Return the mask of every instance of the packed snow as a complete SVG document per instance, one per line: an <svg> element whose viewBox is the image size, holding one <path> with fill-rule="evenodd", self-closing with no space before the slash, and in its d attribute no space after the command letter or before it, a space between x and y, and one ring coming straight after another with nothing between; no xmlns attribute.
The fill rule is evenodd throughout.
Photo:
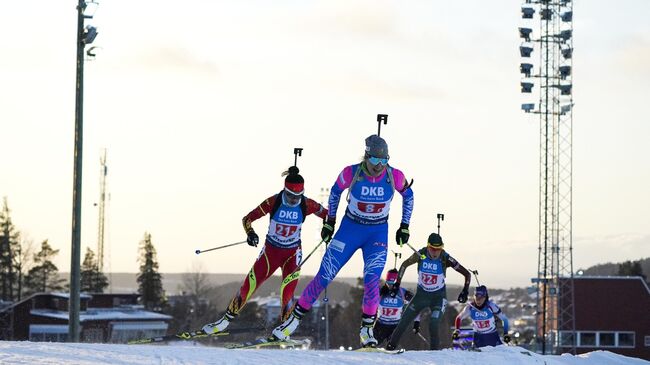
<svg viewBox="0 0 650 365"><path fill-rule="evenodd" d="M480 352L457 351L448 349L437 351L407 351L399 355L332 350L328 351L264 349L254 350L232 350L214 347L194 346L190 343L182 343L170 345L131 345L27 342L0 342L0 364L7 365L47 365L72 364L79 365L174 364L228 364L285 365L289 364L318 365L401 364L438 365L448 364L467 365L501 365L505 364L526 365L650 365L648 361L623 356L606 351L598 351L576 356L568 355L538 355L519 347L509 346L489 347Z"/></svg>

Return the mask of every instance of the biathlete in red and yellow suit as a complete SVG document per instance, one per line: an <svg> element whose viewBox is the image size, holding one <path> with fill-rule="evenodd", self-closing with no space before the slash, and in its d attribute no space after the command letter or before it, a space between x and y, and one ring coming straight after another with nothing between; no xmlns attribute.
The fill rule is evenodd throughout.
<svg viewBox="0 0 650 365"><path fill-rule="evenodd" d="M270 223L264 246L238 292L231 301L223 317L217 321L203 326L205 332L211 334L224 331L232 320L238 315L255 290L280 267L282 271L282 284L280 290L281 301L282 305L281 320L285 320L290 312L290 306L298 280L299 273L298 266L301 260L301 227L307 215L314 214L324 220L327 216L328 210L313 200L304 196L304 180L296 166L292 166L287 171L283 190L279 193L268 198L243 218L242 222L247 235L247 243L251 246L257 246L259 238L251 226L252 222L268 214L270 215Z"/></svg>

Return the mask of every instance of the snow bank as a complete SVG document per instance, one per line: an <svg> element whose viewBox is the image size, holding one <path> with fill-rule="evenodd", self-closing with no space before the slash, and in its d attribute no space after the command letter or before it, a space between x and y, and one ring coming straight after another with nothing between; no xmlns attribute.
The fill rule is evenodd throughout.
<svg viewBox="0 0 650 365"><path fill-rule="evenodd" d="M215 364L296 365L356 365L365 364L380 365L384 364L453 365L602 365L650 365L648 361L627 357L604 351L599 351L577 356L567 355L556 356L535 354L521 348L503 346L485 349L481 352L473 352L446 350L436 351L410 351L397 355L374 353L360 353L345 351L281 350L231 350L220 348L196 346L186 343L171 346L149 345L133 345L17 342L0 342L0 364L15 365L34 365L73 364L77 365L176 364Z"/></svg>

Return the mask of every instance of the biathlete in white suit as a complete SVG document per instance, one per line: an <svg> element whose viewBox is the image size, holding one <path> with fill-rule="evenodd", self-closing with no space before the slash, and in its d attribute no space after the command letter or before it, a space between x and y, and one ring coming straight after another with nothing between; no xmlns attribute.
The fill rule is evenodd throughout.
<svg viewBox="0 0 650 365"><path fill-rule="evenodd" d="M379 346L385 340L389 338L397 326L402 316L404 307L409 303L414 296L413 292L400 286L397 282L398 276L398 269L392 269L387 272L385 284L380 288L380 301L378 311L378 317L374 327L374 334ZM414 320L413 332L418 333L420 329L420 315Z"/></svg>
<svg viewBox="0 0 650 365"><path fill-rule="evenodd" d="M455 330L451 338L455 340L459 338L459 329L463 320L469 317L472 321L474 345L477 348L488 346L495 346L503 344L500 340L496 325L496 318L500 319L503 323L503 342L509 343L511 339L508 333L509 326L507 317L501 310L496 303L489 299L488 291L485 285L480 285L475 289L474 300L465 306L455 319Z"/></svg>

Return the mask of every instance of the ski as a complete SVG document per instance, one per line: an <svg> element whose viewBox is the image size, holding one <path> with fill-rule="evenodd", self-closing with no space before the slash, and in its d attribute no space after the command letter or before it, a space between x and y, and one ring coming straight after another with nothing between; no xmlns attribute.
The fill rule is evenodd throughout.
<svg viewBox="0 0 650 365"><path fill-rule="evenodd" d="M202 330L180 332L175 334L132 340L127 342L127 344L146 344L167 342L174 341L196 340L202 338L224 336L231 334L242 333L259 330L264 330L264 328L238 328L216 333L209 334Z"/></svg>
<svg viewBox="0 0 650 365"><path fill-rule="evenodd" d="M303 340L287 339L289 340L277 340L270 338L260 338L253 341L248 341L240 343L235 343L227 344L223 347L230 349L253 349L273 347L284 348L291 348L307 346L308 347L311 343L311 341L307 339Z"/></svg>
<svg viewBox="0 0 650 365"><path fill-rule="evenodd" d="M362 348L355 349L352 351L359 352L365 352L382 353L395 355L404 353L405 351L404 349L388 350L384 348L372 347L360 347Z"/></svg>

